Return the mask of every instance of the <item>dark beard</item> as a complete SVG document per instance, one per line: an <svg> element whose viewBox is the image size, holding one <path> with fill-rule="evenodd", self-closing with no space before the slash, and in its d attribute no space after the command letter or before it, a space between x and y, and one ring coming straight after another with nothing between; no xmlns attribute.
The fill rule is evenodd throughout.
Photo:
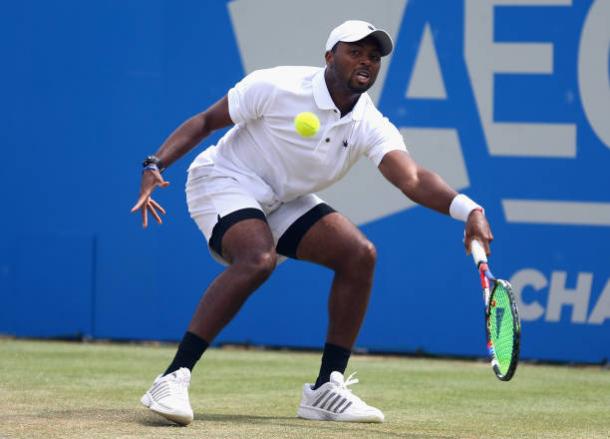
<svg viewBox="0 0 610 439"><path fill-rule="evenodd" d="M371 80L365 85L359 85L355 78L352 77L347 83L347 88L352 92L361 94L365 92L373 86L376 78L371 78Z"/></svg>
<svg viewBox="0 0 610 439"><path fill-rule="evenodd" d="M331 73L332 81L335 85L340 87L344 87L351 92L361 94L367 91L374 83L374 80L367 85L363 86L352 84L352 78L345 82L341 78L341 76L334 65L328 67L329 72Z"/></svg>
<svg viewBox="0 0 610 439"><path fill-rule="evenodd" d="M370 81L368 85L361 86L353 85L352 84L350 80L347 85L347 88L351 91L357 93L363 93L367 91L374 84Z"/></svg>

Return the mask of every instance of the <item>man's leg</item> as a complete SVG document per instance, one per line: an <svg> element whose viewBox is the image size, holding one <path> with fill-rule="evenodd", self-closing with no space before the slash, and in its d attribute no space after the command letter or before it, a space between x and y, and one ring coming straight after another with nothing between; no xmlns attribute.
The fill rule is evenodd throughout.
<svg viewBox="0 0 610 439"><path fill-rule="evenodd" d="M325 214L310 222L306 231L300 235L294 256L328 267L335 272L328 303L329 323L327 337L318 378L315 385L304 384L297 415L302 418L316 420L327 420L357 422L383 422L384 416L380 410L367 404L361 399L355 396L348 386L357 382L343 377L355 340L359 332L368 305L376 259L376 252L374 247L355 226L344 217L336 212L328 213L329 209L319 206L320 211L326 210ZM298 229L301 222L316 210L312 211L300 218L286 232L285 236ZM285 250L280 246L281 239L277 249L281 253Z"/></svg>
<svg viewBox="0 0 610 439"><path fill-rule="evenodd" d="M222 255L231 265L211 283L202 298L197 308L189 326L190 331L209 341L215 338L222 328L234 317L246 300L271 274L276 266L277 258L272 235L266 222L256 219L250 219L234 224L226 233L222 242Z"/></svg>
<svg viewBox="0 0 610 439"><path fill-rule="evenodd" d="M220 331L237 313L245 301L269 276L275 267L277 258L270 229L260 211L261 218L252 218L242 219L229 225L218 240L219 246L217 250L231 265L211 283L201 300L190 323L188 330L180 344L177 353L165 374L158 377L141 399L142 403L153 411L181 425L188 425L193 419L193 412L189 402L188 391L192 369L210 343Z"/></svg>
<svg viewBox="0 0 610 439"><path fill-rule="evenodd" d="M275 252L273 238L266 222L259 219L246 219L232 225L222 236L222 257L231 264L208 287L197 307L174 359L166 371L165 375L184 367L191 370L217 334L232 320L251 293L255 291L269 276L275 267L277 257Z"/></svg>
<svg viewBox="0 0 610 439"><path fill-rule="evenodd" d="M305 234L298 245L296 254L299 259L310 261L331 268L335 273L328 302L329 324L321 368L315 387L318 387L329 380L330 373L336 370L343 373L347 365L348 359L362 324L369 300L376 260L376 251L373 245L360 231L356 226L339 213L333 212L321 218Z"/></svg>

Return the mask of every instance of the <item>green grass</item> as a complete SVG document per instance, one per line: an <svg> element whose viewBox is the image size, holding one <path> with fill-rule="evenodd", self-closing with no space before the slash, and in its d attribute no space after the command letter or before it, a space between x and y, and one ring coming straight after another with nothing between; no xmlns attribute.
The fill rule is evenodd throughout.
<svg viewBox="0 0 610 439"><path fill-rule="evenodd" d="M353 356L348 372L357 370L361 383L352 387L356 393L385 412L386 422L382 424L352 424L306 421L295 418L302 383L315 379L320 355L313 353L211 349L195 370L190 392L196 420L186 428L174 426L139 405L139 398L173 356L175 346L94 344L0 340L0 438L356 438L610 438L610 371L594 367L569 367L520 365L514 380L506 384L497 380L486 363L443 360L364 356Z"/></svg>

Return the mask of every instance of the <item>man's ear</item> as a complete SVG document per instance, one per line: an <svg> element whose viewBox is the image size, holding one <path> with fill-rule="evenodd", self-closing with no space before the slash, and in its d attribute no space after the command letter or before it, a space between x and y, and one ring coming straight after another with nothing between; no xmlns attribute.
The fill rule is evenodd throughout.
<svg viewBox="0 0 610 439"><path fill-rule="evenodd" d="M334 55L332 51L326 51L325 54L325 60L327 65L330 64L333 59Z"/></svg>

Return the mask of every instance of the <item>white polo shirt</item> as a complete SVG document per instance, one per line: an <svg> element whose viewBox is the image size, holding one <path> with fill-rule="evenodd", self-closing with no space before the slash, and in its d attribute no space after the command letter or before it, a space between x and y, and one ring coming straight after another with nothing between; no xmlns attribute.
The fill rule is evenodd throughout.
<svg viewBox="0 0 610 439"><path fill-rule="evenodd" d="M363 93L352 111L343 118L332 100L325 82L323 67L283 67L253 71L228 92L229 114L235 125L218 142L198 155L189 168L194 175L201 169L212 175L233 177L267 209L300 196L322 190L342 178L359 158L365 154L377 167L387 152L394 150L406 150L403 138L395 126L376 109L367 93ZM304 111L315 113L320 121L320 128L315 136L308 138L301 137L294 128L294 117Z"/></svg>

